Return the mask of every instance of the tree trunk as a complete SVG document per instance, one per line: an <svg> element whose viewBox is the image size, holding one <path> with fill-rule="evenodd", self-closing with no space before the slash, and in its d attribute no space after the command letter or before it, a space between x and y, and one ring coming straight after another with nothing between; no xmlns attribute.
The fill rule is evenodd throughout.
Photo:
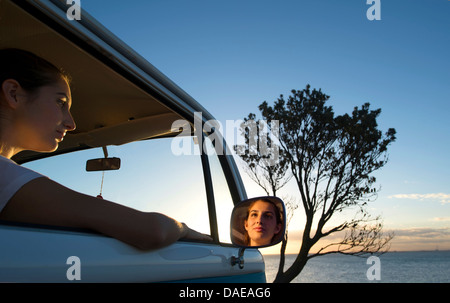
<svg viewBox="0 0 450 303"><path fill-rule="evenodd" d="M306 218L307 220L305 225L305 229L303 233L302 242L300 250L293 264L289 268L286 272L278 271L277 276L274 281L274 283L288 283L292 281L302 271L308 260L308 255L311 248L315 242L309 237L312 225L313 217L312 212L306 212Z"/></svg>
<svg viewBox="0 0 450 303"><path fill-rule="evenodd" d="M295 261L294 262L286 272L282 273L278 272L277 276L274 281L273 283L290 283L303 269L307 262L309 248L307 249L302 246L302 248Z"/></svg>
<svg viewBox="0 0 450 303"><path fill-rule="evenodd" d="M283 275L284 268L285 262L285 252L288 240L288 236L287 231L283 239L281 248L280 249L280 260L277 274L275 279L274 282L280 277Z"/></svg>

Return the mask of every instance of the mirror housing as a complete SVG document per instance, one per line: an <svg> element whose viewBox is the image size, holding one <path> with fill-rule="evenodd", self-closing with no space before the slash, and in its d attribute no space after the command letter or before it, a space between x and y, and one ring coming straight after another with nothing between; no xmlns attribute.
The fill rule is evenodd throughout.
<svg viewBox="0 0 450 303"><path fill-rule="evenodd" d="M234 245L247 248L261 248L275 245L283 240L286 229L286 214L284 202L280 198L267 196L262 197L258 197L242 201L235 206L232 213L230 226L231 234L231 240Z"/></svg>
<svg viewBox="0 0 450 303"><path fill-rule="evenodd" d="M95 171L99 171L116 170L120 169L121 162L121 158L112 157L114 158L101 158L88 160L86 163L86 171L90 172Z"/></svg>

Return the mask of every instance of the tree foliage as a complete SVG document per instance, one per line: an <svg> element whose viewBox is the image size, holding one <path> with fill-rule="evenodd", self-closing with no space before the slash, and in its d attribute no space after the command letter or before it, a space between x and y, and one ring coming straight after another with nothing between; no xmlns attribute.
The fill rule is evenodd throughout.
<svg viewBox="0 0 450 303"><path fill-rule="evenodd" d="M251 112L241 125L241 131L245 139L245 145L235 145L234 149L247 164L246 172L254 182L258 184L267 194L276 196L278 190L282 188L291 178L288 173L289 166L287 157L284 157L284 151L279 149L277 143L273 140L274 138L267 133L268 129L272 130L276 127L278 131L278 125L276 126L266 121L255 121L256 116ZM262 148L265 152L262 153ZM264 130L262 128L269 128Z"/></svg>
<svg viewBox="0 0 450 303"><path fill-rule="evenodd" d="M308 84L304 90L294 90L286 100L282 94L271 106L265 101L259 107L262 117L268 121L278 121L279 132L278 143L280 147L279 159L282 169L278 168L271 172L277 177L258 175L270 184L276 179L276 190L285 184L286 176L292 177L297 185L306 220L302 240L302 244L294 264L284 273L284 250L287 244L283 242L280 268L275 282L289 282L300 273L308 259L324 254L334 252L359 255L366 253L378 252L386 248L393 235L383 235L380 217L372 218L367 212L365 205L377 196L375 185L376 179L372 174L387 163L387 148L395 139L396 129L390 128L385 134L378 129L377 119L382 109L371 110L369 102L354 108L351 114L335 115L332 107L325 104L330 98L320 90L312 89ZM346 232L342 240L320 248L316 254L310 254L311 248L321 239L337 232ZM357 213L354 218L329 227L333 215L349 209L356 209ZM251 168L262 167L261 157L249 157L240 155L256 176L257 171ZM250 114L248 119L255 118L255 114ZM291 174L285 175L289 168Z"/></svg>

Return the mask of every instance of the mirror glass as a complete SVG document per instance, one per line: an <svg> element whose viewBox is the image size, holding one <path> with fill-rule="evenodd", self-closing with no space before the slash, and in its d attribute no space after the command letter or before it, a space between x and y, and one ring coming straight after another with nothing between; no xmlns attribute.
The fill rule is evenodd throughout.
<svg viewBox="0 0 450 303"><path fill-rule="evenodd" d="M231 239L234 244L243 247L265 247L277 244L283 240L286 227L286 219L284 202L280 199L276 197L258 197L243 201L236 205L231 216Z"/></svg>
<svg viewBox="0 0 450 303"><path fill-rule="evenodd" d="M116 170L120 169L121 162L120 158L100 158L98 159L92 159L87 161L86 164L86 171L101 171L112 170Z"/></svg>

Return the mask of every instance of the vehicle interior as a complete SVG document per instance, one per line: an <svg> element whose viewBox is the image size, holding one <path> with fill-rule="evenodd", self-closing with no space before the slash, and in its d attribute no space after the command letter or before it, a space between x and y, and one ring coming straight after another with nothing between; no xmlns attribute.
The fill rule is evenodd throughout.
<svg viewBox="0 0 450 303"><path fill-rule="evenodd" d="M82 21L69 21L65 16L66 0L49 0L50 4L61 8L57 13L43 14L32 1L0 0L0 48L18 48L30 51L64 69L71 77L72 105L71 112L76 124L76 130L69 132L54 153L22 152L13 157L14 161L37 171L73 189L90 195L105 194L105 198L132 207L146 211L157 211L170 215L200 231L217 235L217 224L222 226L221 241L229 242L229 216L222 216L216 219L216 211L230 214L234 203L241 198L237 188L230 180L230 175L224 176L223 164L225 157L178 157L169 151L174 145L171 139L183 133L183 127L171 130L173 122L183 120L191 131L187 142L194 145L194 112L201 112L203 121L214 119L209 112L139 55L125 45L110 32L84 11ZM105 157L109 154L112 158L118 155L123 159L119 174L111 172L86 173L86 160ZM186 197L191 197L195 204L185 202Z"/></svg>
<svg viewBox="0 0 450 303"><path fill-rule="evenodd" d="M116 145L147 138L170 135L172 122L183 118L157 100L155 96L141 88L133 81L113 70L118 65L105 63L105 57L98 59L98 53L103 49L81 49L79 41L72 41L57 32L64 29L53 28L25 12L10 1L1 1L0 2L0 48L18 48L30 51L46 59L59 67L63 68L73 79L71 84L73 104L71 111L77 125L76 130L68 134L56 153L62 153L82 148ZM39 155L29 152L25 152L15 157L15 161L19 163L47 155Z"/></svg>

